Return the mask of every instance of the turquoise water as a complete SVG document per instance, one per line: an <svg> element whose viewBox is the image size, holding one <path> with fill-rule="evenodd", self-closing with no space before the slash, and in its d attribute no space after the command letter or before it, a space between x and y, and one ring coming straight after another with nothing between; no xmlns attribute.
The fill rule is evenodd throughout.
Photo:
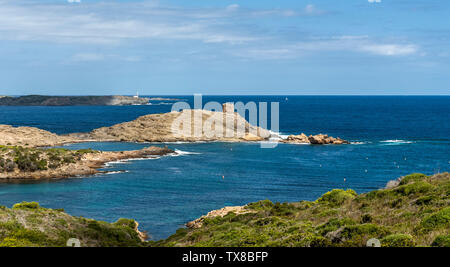
<svg viewBox="0 0 450 267"><path fill-rule="evenodd" d="M351 140L355 144L338 146L316 146L281 144L273 149L261 149L259 144L245 143L221 143L167 144L170 148L185 152L178 156L166 156L156 159L130 161L108 165L105 169L110 173L96 176L28 183L0 184L0 204L9 206L20 201L39 201L44 207L63 208L70 214L108 221L114 221L121 217L133 218L139 221L141 229L148 231L153 239L165 238L185 223L215 209L230 205L239 205L263 199L281 201L313 200L332 188L352 188L361 193L383 187L387 181L412 172L423 172L429 174L450 170L450 144L449 131L450 97L290 97L286 102L284 97L254 97L248 96L240 101L280 101L280 131L284 134L303 132L310 133L325 133ZM0 123L35 126L61 133L84 131L132 119L144 114L170 111L170 105L163 104L150 106L112 107L0 107ZM76 149L89 147L102 150L125 150L142 148L151 144L113 143L74 144L66 147ZM210 99L223 102L237 99L229 97L210 97Z"/></svg>

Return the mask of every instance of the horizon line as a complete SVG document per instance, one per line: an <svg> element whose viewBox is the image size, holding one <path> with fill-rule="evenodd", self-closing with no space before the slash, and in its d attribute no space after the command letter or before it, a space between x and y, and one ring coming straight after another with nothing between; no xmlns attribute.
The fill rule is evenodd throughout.
<svg viewBox="0 0 450 267"><path fill-rule="evenodd" d="M140 97L150 97L173 96L193 96L197 94L204 96L450 96L450 94L209 94L193 93L191 94L140 94L139 98ZM135 96L128 94L107 94L103 95L89 94L66 94L62 95L52 94L23 94L19 95L0 95L0 96L9 97L35 96L53 96L57 97L72 96Z"/></svg>

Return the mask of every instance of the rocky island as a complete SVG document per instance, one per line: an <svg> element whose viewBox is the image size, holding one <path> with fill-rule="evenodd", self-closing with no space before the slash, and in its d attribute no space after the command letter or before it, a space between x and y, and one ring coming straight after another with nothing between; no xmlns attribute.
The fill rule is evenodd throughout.
<svg viewBox="0 0 450 267"><path fill-rule="evenodd" d="M10 97L6 96L0 97L0 106L93 106L112 105L116 106L127 105L144 105L149 103L150 98L135 97L114 95L115 96L55 96L33 95L26 95L28 96Z"/></svg>
<svg viewBox="0 0 450 267"><path fill-rule="evenodd" d="M349 142L338 137L336 138L326 135L323 134L313 135L308 136L303 133L299 135L290 135L285 139L280 142L286 143L309 144L320 144L318 145L327 144L349 144Z"/></svg>

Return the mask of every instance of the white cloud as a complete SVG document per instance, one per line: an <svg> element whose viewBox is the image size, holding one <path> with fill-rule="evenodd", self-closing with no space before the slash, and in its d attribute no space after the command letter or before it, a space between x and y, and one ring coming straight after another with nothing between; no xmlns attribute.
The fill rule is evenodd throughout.
<svg viewBox="0 0 450 267"><path fill-rule="evenodd" d="M87 53L78 53L80 54L76 54L70 59L73 61L100 61L105 59L105 57L103 54Z"/></svg>
<svg viewBox="0 0 450 267"><path fill-rule="evenodd" d="M241 51L235 51L231 52L233 55L245 58L256 59L290 59L308 55L315 52L331 52L335 51L360 52L381 56L405 56L415 54L419 51L419 47L412 44L402 44L380 43L375 42L365 35L359 36L340 36L329 38L310 38L302 42L281 46L277 48L272 47L258 48L252 48Z"/></svg>
<svg viewBox="0 0 450 267"><path fill-rule="evenodd" d="M75 62L91 62L109 60L115 60L122 61L135 62L140 61L140 58L135 56L124 56L113 54L92 53L77 53L70 58L70 61Z"/></svg>
<svg viewBox="0 0 450 267"><path fill-rule="evenodd" d="M229 11L234 11L238 10L240 6L237 4L232 4L228 6L225 8Z"/></svg>
<svg viewBox="0 0 450 267"><path fill-rule="evenodd" d="M305 7L304 12L307 14L314 14L318 12L318 11L314 5L310 4L309 4Z"/></svg>
<svg viewBox="0 0 450 267"><path fill-rule="evenodd" d="M241 18L251 18L265 16L282 16L287 17L320 15L322 12L312 5L308 5L302 10L281 9L277 8L269 9L254 9L242 8L237 3L221 8L198 8L168 7L160 6L157 1L129 2L113 2L85 3L76 7L72 5L43 3L39 1L23 1L0 0L0 40L18 40L73 43L115 44L139 39L156 40L194 40L209 43L219 43L240 44L267 39L267 35L260 34L249 24L240 25ZM82 0L66 0L70 3L80 3Z"/></svg>
<svg viewBox="0 0 450 267"><path fill-rule="evenodd" d="M317 51L349 51L384 56L403 56L415 54L420 50L418 46L408 43L374 40L365 35L354 36L350 35L334 37L308 37L298 36L291 38L284 33L268 33L268 29L259 29L250 23L240 25L235 18L249 18L265 16L310 16L324 13L312 5L307 5L303 10L275 9L265 9L257 10L243 8L236 4L221 8L192 8L162 7L156 2L141 2L127 3L117 2L86 3L82 5L52 4L43 4L39 2L0 0L0 40L12 40L35 41L52 43L113 45L136 41L153 41L178 40L228 44L233 45L233 55L246 58L291 58ZM71 61L97 61L110 59L136 61L138 58L91 53L81 53L73 56ZM299 42L299 37L304 40Z"/></svg>
<svg viewBox="0 0 450 267"><path fill-rule="evenodd" d="M196 40L204 42L241 43L257 40L261 38L242 29L236 30L226 28L227 21L223 21L228 17L237 15L229 10L239 10L239 6L235 5L220 9L201 9L167 8L161 7L152 2L126 3L126 9L123 3L110 3L106 2L85 4L73 9L72 5L58 4L44 4L37 2L20 2L4 0L0 0L0 40L21 40L72 43L82 43L111 44L140 39L156 40L171 39ZM228 24L233 28L233 24Z"/></svg>
<svg viewBox="0 0 450 267"><path fill-rule="evenodd" d="M366 51L374 54L388 56L403 56L407 55L414 54L418 51L418 47L414 45L409 45L387 44L370 44L368 45L364 45L359 48L363 51Z"/></svg>

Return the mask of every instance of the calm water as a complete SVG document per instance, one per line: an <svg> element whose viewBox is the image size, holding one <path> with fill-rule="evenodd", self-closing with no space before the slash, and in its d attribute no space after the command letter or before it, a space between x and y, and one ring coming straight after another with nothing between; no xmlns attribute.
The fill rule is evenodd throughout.
<svg viewBox="0 0 450 267"><path fill-rule="evenodd" d="M105 169L113 173L89 177L21 184L0 184L0 204L9 206L20 201L39 201L44 207L63 208L70 214L113 222L122 216L139 220L141 229L147 230L154 239L165 238L186 222L210 211L228 205L239 205L263 199L282 201L312 200L333 188L352 188L361 193L383 187L387 181L412 172L423 172L428 174L450 170L450 97L287 97L266 96L224 97L203 97L204 102L212 100L220 102L231 101L280 101L280 130L282 134L299 133L326 133L356 142L352 145L334 146L317 146L281 144L274 149L261 149L258 144L242 143L237 144L223 143L167 144L171 148L189 152L176 157L168 156L157 159L133 161L110 165ZM170 111L171 106L164 102L156 102L151 106L100 107L0 107L0 124L35 126L58 133L79 132L134 119L140 115ZM139 149L150 144L120 143L71 144L69 148L91 148L106 150L118 150ZM192 103L192 97L180 97Z"/></svg>

